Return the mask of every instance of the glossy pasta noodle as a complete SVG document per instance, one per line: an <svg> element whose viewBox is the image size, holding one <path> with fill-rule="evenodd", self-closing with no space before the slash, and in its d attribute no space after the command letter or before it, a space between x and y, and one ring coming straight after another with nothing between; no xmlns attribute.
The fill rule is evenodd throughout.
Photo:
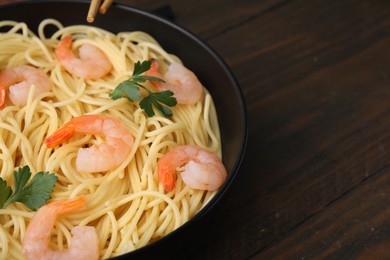
<svg viewBox="0 0 390 260"><path fill-rule="evenodd" d="M81 25L65 27L55 20L47 19L41 22L37 35L31 32L26 24L8 21L0 22L1 30L7 29L7 33L0 33L0 71L27 63L45 72L53 83L51 91L42 93L33 99L31 90L26 107L18 107L10 104L0 111L0 176L13 186L13 173L19 166L28 165L33 174L39 171L47 171L56 173L58 181L52 194L52 201L62 198L74 198L81 195L86 197L87 209L57 218L49 246L55 250L66 250L71 239L70 228L79 225L96 226L99 242L99 258L107 258L123 254L148 244L173 231L193 216L213 197L216 192L193 189L185 185L179 176L176 182L176 188L170 192L165 192L158 180L156 168L157 160L170 149L181 144L194 144L213 152L221 156L221 148L217 117L212 99L205 89L202 100L193 105L178 105L173 108L173 117L167 118L158 115L148 118L137 103L132 103L125 99L111 100L108 95L120 82L129 78L137 61L156 59L165 64L181 61L177 57L168 53L147 33L138 31L115 34L94 27ZM99 114L119 119L131 132L134 138L134 144L128 157L120 166L107 172L97 173L85 173L76 171L75 158L79 146L104 141L99 136L85 135L72 139L70 144L52 149L46 147L44 141L46 137L74 117L86 114ZM109 75L97 80L91 80L74 77L65 71L55 58L54 51L61 37L69 34L73 35L75 48L87 43L94 45L104 51L114 67ZM0 209L0 258L22 259L22 241L28 224L35 213L20 203L13 203L5 209ZM56 32L49 37L45 36L45 30L47 26L57 28Z"/></svg>

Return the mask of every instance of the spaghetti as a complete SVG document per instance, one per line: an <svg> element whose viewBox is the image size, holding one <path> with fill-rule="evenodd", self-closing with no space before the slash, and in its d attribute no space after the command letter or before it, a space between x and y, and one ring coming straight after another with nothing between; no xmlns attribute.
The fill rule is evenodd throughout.
<svg viewBox="0 0 390 260"><path fill-rule="evenodd" d="M144 246L168 234L187 221L209 202L216 192L193 189L184 184L179 174L173 191L165 192L163 186L158 182L157 169L157 161L165 153L178 145L193 144L222 156L217 116L211 96L205 89L202 100L193 105L178 105L173 108L173 115L170 119L158 115L148 118L137 103L132 103L123 98L113 101L107 95L121 82L129 78L137 61L155 59L164 67L174 62L180 62L179 58L166 52L148 33L137 31L114 34L98 28L80 25L65 27L57 20L45 19L39 26L37 35L30 30L26 24L9 21L0 21L0 28L7 28L7 33L0 33L0 71L5 69L27 64L38 68L47 74L53 84L52 88L34 97L34 85L31 89L26 106L20 107L10 104L0 111L0 177L13 185L13 172L18 166L29 165L33 173L40 171L55 172L59 179L52 194L52 200L85 196L87 201L87 209L58 218L56 222L49 246L55 250L66 250L71 239L70 229L77 225L94 226L97 231L99 243L99 257L106 258L117 256ZM45 138L71 119L84 114L98 114L119 119L133 134L134 142L129 155L120 166L107 172L95 173L77 172L75 162L78 148L84 145L90 145L104 141L99 136L86 135L75 139L72 145L64 145L55 149L47 148L44 143ZM104 51L111 62L113 67L109 75L97 80L91 80L75 77L65 71L55 58L54 51L62 35L73 35L75 49L87 43L95 46ZM0 258L23 259L22 242L28 223L34 215L27 207L19 203L13 203L5 209L0 209ZM48 26L57 28L56 32L48 38L44 32Z"/></svg>

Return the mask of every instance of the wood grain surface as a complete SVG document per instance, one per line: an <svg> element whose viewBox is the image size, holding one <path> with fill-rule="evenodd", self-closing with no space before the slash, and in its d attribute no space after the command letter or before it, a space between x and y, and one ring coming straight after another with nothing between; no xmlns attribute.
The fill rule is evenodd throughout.
<svg viewBox="0 0 390 260"><path fill-rule="evenodd" d="M217 206L197 227L203 236L192 239L190 232L188 245L177 249L177 259L390 259L390 12L390 0L359 1L355 0L332 1L322 0L265 1L253 0L242 1L228 0L118 0L115 2L150 11L169 5L174 15L176 23L195 33L223 57L236 76L244 94L248 114L249 138L245 159L235 181Z"/></svg>

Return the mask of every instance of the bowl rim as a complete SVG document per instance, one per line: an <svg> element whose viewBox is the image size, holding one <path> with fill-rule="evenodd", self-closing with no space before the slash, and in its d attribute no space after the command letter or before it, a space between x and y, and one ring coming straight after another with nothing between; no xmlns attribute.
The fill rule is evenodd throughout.
<svg viewBox="0 0 390 260"><path fill-rule="evenodd" d="M222 199L238 173L244 158L246 148L248 139L248 125L245 99L241 88L234 74L225 61L210 45L189 30L175 22L159 15L155 14L150 11L146 11L136 7L120 3L114 2L110 8L115 8L138 15L144 16L159 23L162 23L171 28L188 37L208 53L220 66L228 77L234 88L238 101L240 110L239 112L242 122L241 133L242 131L241 141L238 154L235 162L225 182L220 188L213 198L198 212L189 220L170 233L146 245L132 251L110 258L113 259L117 259L134 256L141 254L145 251L154 248L182 232L190 226L197 222L213 209L218 202ZM0 10L11 7L12 8L17 8L18 6L33 5L31 6L48 3L60 3L83 4L90 4L89 0L24 0L20 1L1 4ZM93 24L86 24L88 25L95 26Z"/></svg>

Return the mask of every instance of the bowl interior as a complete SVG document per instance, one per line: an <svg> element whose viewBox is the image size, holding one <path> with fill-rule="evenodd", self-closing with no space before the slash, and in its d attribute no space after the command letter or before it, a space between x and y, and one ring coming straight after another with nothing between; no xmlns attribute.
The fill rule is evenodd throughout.
<svg viewBox="0 0 390 260"><path fill-rule="evenodd" d="M207 45L191 33L179 26L162 18L140 10L126 6L114 4L105 15L98 15L92 25L116 33L124 31L142 30L152 35L167 51L176 55L194 72L212 95L216 106L220 125L223 157L223 162L228 171L229 175L227 180L213 200L199 213L195 217L180 228L164 238L143 248L142 252L177 233L212 208L229 186L237 172L243 156L247 137L246 131L247 127L245 107L241 91L232 73L219 56ZM53 18L58 20L65 26L76 24L88 24L85 19L90 1L33 1L22 3L18 3L0 6L0 20L12 20L24 22L35 32L39 23L46 18ZM136 254L139 249L131 254Z"/></svg>

